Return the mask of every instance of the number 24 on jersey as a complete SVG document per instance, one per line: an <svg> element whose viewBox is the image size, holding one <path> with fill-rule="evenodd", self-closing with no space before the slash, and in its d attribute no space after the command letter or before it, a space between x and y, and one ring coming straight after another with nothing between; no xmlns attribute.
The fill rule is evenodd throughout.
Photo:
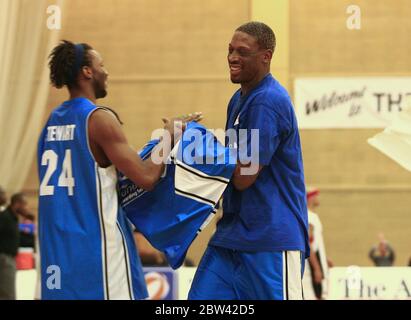
<svg viewBox="0 0 411 320"><path fill-rule="evenodd" d="M54 185L49 185L49 181L55 172L57 168L58 160L58 155L52 150L46 150L43 154L41 160L41 166L47 166L46 172L41 182L40 187L40 196L45 196L54 195L55 187ZM66 148L61 172L58 179L58 187L67 187L67 191L69 196L73 196L74 194L75 180L72 174L71 150Z"/></svg>

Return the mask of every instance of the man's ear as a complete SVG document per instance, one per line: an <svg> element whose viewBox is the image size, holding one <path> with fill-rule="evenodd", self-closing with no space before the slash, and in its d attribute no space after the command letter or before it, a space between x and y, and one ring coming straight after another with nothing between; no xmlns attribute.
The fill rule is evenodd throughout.
<svg viewBox="0 0 411 320"><path fill-rule="evenodd" d="M266 50L263 56L263 59L264 63L269 64L272 58L273 52L273 51L269 49L267 50Z"/></svg>
<svg viewBox="0 0 411 320"><path fill-rule="evenodd" d="M93 76L93 72L91 67L87 66L83 66L81 70L83 75L86 79L91 79Z"/></svg>

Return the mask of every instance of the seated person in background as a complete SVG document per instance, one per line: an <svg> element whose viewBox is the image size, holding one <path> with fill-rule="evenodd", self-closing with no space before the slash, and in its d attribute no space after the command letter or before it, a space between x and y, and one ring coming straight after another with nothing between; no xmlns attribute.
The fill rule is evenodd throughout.
<svg viewBox="0 0 411 320"><path fill-rule="evenodd" d="M169 265L164 254L152 246L144 236L144 235L139 232L135 230L134 233L134 237L138 250L141 260L143 267L154 267L152 266L161 267L168 267ZM186 258L183 266L191 267L196 265L194 263L190 258Z"/></svg>
<svg viewBox="0 0 411 320"><path fill-rule="evenodd" d="M140 232L134 230L134 236L137 248L140 255L141 260L143 267L150 266L168 266L168 264L163 253L154 248Z"/></svg>
<svg viewBox="0 0 411 320"><path fill-rule="evenodd" d="M16 257L18 252L19 242L18 220L20 216L29 216L28 207L28 203L24 194L22 193L16 193L11 198L10 204L4 211L0 212L0 300L16 300Z"/></svg>
<svg viewBox="0 0 411 320"><path fill-rule="evenodd" d="M375 266L392 266L394 262L395 258L395 254L393 249L392 248L388 243L385 238L383 233L379 233L379 243L370 250L369 255L370 259L374 262Z"/></svg>
<svg viewBox="0 0 411 320"><path fill-rule="evenodd" d="M20 238L19 247L30 248L36 249L35 248L35 229L36 227L34 223L33 217L22 217L18 220L20 220L19 227L19 232Z"/></svg>

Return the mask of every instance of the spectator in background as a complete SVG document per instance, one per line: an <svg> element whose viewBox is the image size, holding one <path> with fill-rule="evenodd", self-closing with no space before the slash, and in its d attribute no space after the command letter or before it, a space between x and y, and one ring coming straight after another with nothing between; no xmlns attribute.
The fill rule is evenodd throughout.
<svg viewBox="0 0 411 320"><path fill-rule="evenodd" d="M380 233L378 237L379 239L379 243L370 250L369 255L370 259L374 262L375 266L380 267L388 266L392 266L394 262L395 258L395 254L393 249L392 248L388 243L383 233Z"/></svg>
<svg viewBox="0 0 411 320"><path fill-rule="evenodd" d="M22 216L20 220L19 227L19 239L20 237L19 247L26 248L31 248L35 249L35 232L36 228L35 226L33 217L29 216L30 217L24 217Z"/></svg>
<svg viewBox="0 0 411 320"><path fill-rule="evenodd" d="M333 263L327 258L323 234L323 227L319 216L314 211L320 206L319 194L320 192L318 188L312 187L307 187L307 202L309 227L310 245L310 249L311 253L309 258L306 261L306 266L303 281L304 297L306 300L319 299L323 299L327 297L328 277L328 269L333 266Z"/></svg>
<svg viewBox="0 0 411 320"><path fill-rule="evenodd" d="M134 236L136 244L141 260L143 267L152 266L169 266L163 253L154 248L142 234L138 231L134 231Z"/></svg>
<svg viewBox="0 0 411 320"><path fill-rule="evenodd" d="M26 216L30 216L27 208L28 204L23 193L17 193L12 196L10 205L4 211L0 213L0 300L15 300L16 296L15 288L16 270L16 265L15 258L17 254L19 245L18 215Z"/></svg>
<svg viewBox="0 0 411 320"><path fill-rule="evenodd" d="M7 202L7 198L5 190L0 186L0 212L3 212L6 208Z"/></svg>
<svg viewBox="0 0 411 320"><path fill-rule="evenodd" d="M169 265L168 261L163 253L152 246L144 236L144 235L134 229L134 236L135 240L143 267L168 267ZM196 265L191 259L186 257L183 266L188 267L192 267Z"/></svg>

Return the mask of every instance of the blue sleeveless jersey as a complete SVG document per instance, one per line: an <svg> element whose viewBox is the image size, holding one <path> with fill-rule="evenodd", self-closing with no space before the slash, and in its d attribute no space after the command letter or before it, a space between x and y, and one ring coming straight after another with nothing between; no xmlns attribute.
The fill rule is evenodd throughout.
<svg viewBox="0 0 411 320"><path fill-rule="evenodd" d="M186 129L181 139L171 152L165 172L153 191L148 192L136 186L126 177L119 175L119 186L120 202L126 212L129 219L153 246L164 253L171 267L176 269L182 265L189 247L198 234L211 220L216 215L215 207L231 178L236 164L236 154L219 143L215 136L202 125L193 122L188 124ZM159 140L152 140L140 152L140 156L144 159L149 157L153 148Z"/></svg>
<svg viewBox="0 0 411 320"><path fill-rule="evenodd" d="M86 98L76 98L65 102L52 112L41 134L38 145L38 170L40 182L39 199L39 233L41 299L142 299L147 297L147 291L141 266L130 225L123 211L118 205L118 199L116 190L117 180L117 172L113 166L104 169L99 167L95 161L88 144L88 118L98 108Z"/></svg>

